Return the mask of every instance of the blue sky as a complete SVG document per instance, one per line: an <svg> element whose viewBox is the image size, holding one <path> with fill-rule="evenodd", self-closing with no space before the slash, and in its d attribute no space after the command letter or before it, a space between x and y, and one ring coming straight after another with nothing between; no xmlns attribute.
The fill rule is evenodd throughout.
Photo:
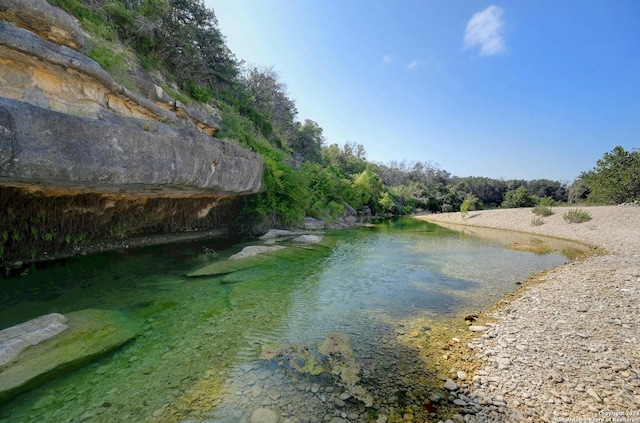
<svg viewBox="0 0 640 423"><path fill-rule="evenodd" d="M299 120L312 119L322 127L328 143L356 142L365 146L368 160L386 163L392 160L431 161L455 175L516 179L553 179L569 183L583 171L591 169L603 154L619 144L628 150L640 145L640 2L635 0L490 1L470 0L205 0L205 4L214 10L227 43L237 57L252 65L272 67L279 73L299 111Z"/></svg>

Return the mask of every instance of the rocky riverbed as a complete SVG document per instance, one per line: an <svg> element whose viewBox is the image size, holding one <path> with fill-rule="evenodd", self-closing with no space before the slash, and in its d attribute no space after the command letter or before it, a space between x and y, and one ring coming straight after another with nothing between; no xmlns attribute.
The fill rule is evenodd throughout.
<svg viewBox="0 0 640 423"><path fill-rule="evenodd" d="M470 340L452 338L452 345L458 345L460 359L454 363L443 386L450 392L449 401L460 407L460 413L446 422L501 422L640 421L640 207L631 206L585 207L593 219L579 224L565 222L563 215L568 209L555 208L553 216L543 218L544 224L533 227L531 209L476 211L464 218L458 213L423 216L422 219L445 225L473 232L476 227L498 228L574 240L595 246L601 252L532 277L516 295L480 315L474 325L482 326L481 335ZM468 373L455 367L473 369L469 362L475 362L477 369Z"/></svg>

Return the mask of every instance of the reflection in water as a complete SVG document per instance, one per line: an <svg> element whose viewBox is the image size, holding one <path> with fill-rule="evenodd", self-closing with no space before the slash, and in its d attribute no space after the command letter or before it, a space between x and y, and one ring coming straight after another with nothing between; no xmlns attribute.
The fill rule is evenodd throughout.
<svg viewBox="0 0 640 423"><path fill-rule="evenodd" d="M49 312L67 312L87 308L120 309L144 324L144 334L116 352L0 406L0 421L22 422L57 421L245 421L254 413L273 413L282 417L296 417L303 421L319 421L341 415L354 421L402 412L420 413L417 405L427 396L430 376L413 350L398 344L395 335L404 319L426 316L450 316L490 305L531 273L563 263L566 258L556 254L539 255L504 249L500 244L426 223L403 219L368 228L327 233L322 245L301 249L298 254L286 254L266 264L225 276L187 278L183 275L216 260L223 260L243 247L221 239L157 247L73 259L59 265L33 269L24 278L3 280L0 290L0 329ZM345 344L329 355L321 346L332 336ZM204 247L219 253L213 260ZM374 401L367 405L366 394Z"/></svg>

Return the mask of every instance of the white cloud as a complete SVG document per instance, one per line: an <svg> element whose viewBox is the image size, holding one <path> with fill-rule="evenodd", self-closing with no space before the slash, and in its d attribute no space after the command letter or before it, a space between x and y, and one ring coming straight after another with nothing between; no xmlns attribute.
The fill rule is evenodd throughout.
<svg viewBox="0 0 640 423"><path fill-rule="evenodd" d="M413 69L417 67L418 65L418 61L416 60L414 60L405 67L408 69Z"/></svg>
<svg viewBox="0 0 640 423"><path fill-rule="evenodd" d="M385 63L389 63L392 62L393 58L393 57L389 55L385 55L383 58L383 62Z"/></svg>
<svg viewBox="0 0 640 423"><path fill-rule="evenodd" d="M493 5L486 9L473 15L467 24L464 39L464 48L480 47L479 55L483 56L487 56L499 54L505 51L505 44L502 32L504 24L502 19L503 9Z"/></svg>

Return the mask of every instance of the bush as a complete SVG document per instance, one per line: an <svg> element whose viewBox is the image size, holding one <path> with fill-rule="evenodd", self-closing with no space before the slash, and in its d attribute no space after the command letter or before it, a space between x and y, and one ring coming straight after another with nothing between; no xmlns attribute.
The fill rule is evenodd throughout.
<svg viewBox="0 0 640 423"><path fill-rule="evenodd" d="M564 220L570 223L580 223L585 222L591 219L591 215L587 211L580 209L572 209L563 214Z"/></svg>
<svg viewBox="0 0 640 423"><path fill-rule="evenodd" d="M537 205L532 209L532 212L538 216L549 216L553 214L551 207L541 203Z"/></svg>
<svg viewBox="0 0 640 423"><path fill-rule="evenodd" d="M521 186L515 190L508 191L505 195L504 200L501 205L502 208L510 208L531 207L536 204L536 198L533 197L524 186Z"/></svg>
<svg viewBox="0 0 640 423"><path fill-rule="evenodd" d="M534 218L533 218L530 223L531 223L531 226L540 226L544 224L544 220L539 216Z"/></svg>

